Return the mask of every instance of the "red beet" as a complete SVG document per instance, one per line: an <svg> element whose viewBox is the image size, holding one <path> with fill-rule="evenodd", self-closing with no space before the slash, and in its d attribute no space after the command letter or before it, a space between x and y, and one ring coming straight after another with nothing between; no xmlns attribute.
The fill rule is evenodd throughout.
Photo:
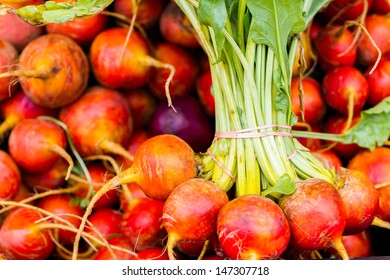
<svg viewBox="0 0 390 280"><path fill-rule="evenodd" d="M83 209L76 205L72 205L72 197L67 195L51 195L43 198L38 201L37 206L41 209L51 212L53 216L57 216L64 220L68 222L77 229L80 224L81 220L80 219L83 213ZM75 233L70 231L59 229L53 230L53 232L55 237L61 244L68 245L72 244L74 241ZM55 217L50 221L55 223ZM69 226L68 223L64 224Z"/></svg>
<svg viewBox="0 0 390 280"><path fill-rule="evenodd" d="M211 239L212 236L216 234L217 228L217 217L220 210L228 201L228 195L213 182L200 178L196 178L185 181L174 189L165 202L163 213L163 223L165 228L168 233L167 248L170 259L175 259L173 249L179 240L196 241L205 241Z"/></svg>
<svg viewBox="0 0 390 280"><path fill-rule="evenodd" d="M66 182L65 178L67 174L69 166L68 162L64 158L59 158L52 167L47 170L43 172L37 173L33 173L23 172L23 181L29 189L35 192L45 192L45 191L57 189L64 186Z"/></svg>
<svg viewBox="0 0 390 280"><path fill-rule="evenodd" d="M312 125L317 123L321 120L324 115L326 111L326 106L321 90L321 85L318 81L313 78L309 77L304 78L300 81L300 77L296 77L292 79L291 84L290 95L293 114L294 113L302 122L303 118L301 115L301 101L300 97L302 94L302 105L304 117L305 122ZM302 92L299 90L302 85Z"/></svg>
<svg viewBox="0 0 390 280"><path fill-rule="evenodd" d="M346 223L343 235L355 234L363 231L369 227L372 223L377 214L379 203L378 193L372 181L362 172L351 169L342 168L337 174L337 179L339 186L340 184L339 192L343 200L346 211Z"/></svg>
<svg viewBox="0 0 390 280"><path fill-rule="evenodd" d="M244 195L229 201L221 210L218 216L217 225L217 231L219 242L224 253L231 259L255 260L266 259L277 259L284 251L287 247L290 237L290 231L287 220L282 211L276 203L270 199L259 195Z"/></svg>
<svg viewBox="0 0 390 280"><path fill-rule="evenodd" d="M352 66L355 64L357 52L357 46L354 42L354 36L352 32L347 28L342 25L334 24L327 27L323 28L316 38L315 41L315 46L318 56L319 64L323 71L328 71L337 67L344 66Z"/></svg>
<svg viewBox="0 0 390 280"><path fill-rule="evenodd" d="M10 74L19 76L21 86L27 96L35 103L45 107L56 108L68 105L79 97L83 93L87 86L89 78L89 66L87 57L81 47L74 41L65 35L57 34L46 34L36 38L27 45L20 54L19 61L19 70Z"/></svg>
<svg viewBox="0 0 390 280"><path fill-rule="evenodd" d="M144 249L162 245L163 241L167 234L162 225L162 218L164 203L164 201L157 200L146 197L142 198L133 199L124 210L124 212L120 226L121 231L136 251L139 251Z"/></svg>
<svg viewBox="0 0 390 280"><path fill-rule="evenodd" d="M169 260L169 257L166 248L161 246L162 247L148 248L144 249L138 252L136 256L133 256L129 259L134 260ZM178 255L176 254L175 253L175 257L178 258Z"/></svg>
<svg viewBox="0 0 390 280"><path fill-rule="evenodd" d="M123 0L116 0L113 4L113 8L116 13L122 14L130 19L136 16L135 22L143 27L147 28L151 28L153 26L157 23L165 5L166 1L162 0L146 0L134 1L136 4L136 6L133 6L133 1ZM136 13L134 13L134 9L136 9Z"/></svg>
<svg viewBox="0 0 390 280"><path fill-rule="evenodd" d="M40 260L47 259L53 251L54 247L54 244L50 237L48 230L40 229L39 224L35 222L42 218L41 214L34 210L27 208L16 208L7 215L0 229L0 247L3 250L8 259L31 260Z"/></svg>
<svg viewBox="0 0 390 280"><path fill-rule="evenodd" d="M69 164L69 169L73 168L73 161L69 154L66 152L67 142L65 133L59 125L49 120L37 119L24 119L18 123L12 131L9 137L8 144L9 150L16 163L24 170L28 172L35 173L43 172L51 168L57 161L61 157L65 158Z"/></svg>
<svg viewBox="0 0 390 280"><path fill-rule="evenodd" d="M112 236L119 235L121 234L120 227L120 223L122 219L122 213L112 208L100 208L93 212L88 219L92 226L88 225L85 229L86 232L89 233L99 239L104 238L108 239Z"/></svg>
<svg viewBox="0 0 390 280"><path fill-rule="evenodd" d="M34 39L40 36L44 33L44 28L41 26L35 26L28 23L22 19L17 15L12 13L8 13L8 14L0 16L0 38L9 42L16 48L18 52L21 52L26 45Z"/></svg>
<svg viewBox="0 0 390 280"><path fill-rule="evenodd" d="M342 67L339 67L327 72L322 81L322 90L327 104L338 112L345 115L358 115L364 106L368 98L368 91L369 93L368 83L363 73L358 70L357 68L349 66Z"/></svg>
<svg viewBox="0 0 390 280"><path fill-rule="evenodd" d="M145 85L152 69L150 64L151 52L147 41L138 31L133 30L127 44L125 44L128 31L128 28L116 27L103 30L97 35L91 45L90 50L90 57L93 73L100 84L111 88L120 89L133 89ZM123 56L121 56L123 50Z"/></svg>
<svg viewBox="0 0 390 280"><path fill-rule="evenodd" d="M358 51L357 62L364 66L369 66L374 64L378 58L379 54L377 49L378 47L383 57L390 52L390 42L389 38L390 30L390 20L384 15L375 14L371 14L366 17L365 22L365 27L371 38L375 42L376 46L375 46L366 34L362 34L359 38L358 45Z"/></svg>
<svg viewBox="0 0 390 280"><path fill-rule="evenodd" d="M171 65L175 68L175 72L169 87L169 91L170 95L173 99L178 96L189 95L194 89L199 71L199 67L192 53L186 49L175 44L167 42L160 42L154 46L154 57L160 61ZM154 95L160 99L166 99L165 84L170 74L169 69L157 69L151 73L148 81L148 85Z"/></svg>
<svg viewBox="0 0 390 280"><path fill-rule="evenodd" d="M381 14L388 14L390 11L390 3L386 0L373 0L372 7L371 11L374 13Z"/></svg>
<svg viewBox="0 0 390 280"><path fill-rule="evenodd" d="M47 33L56 33L65 35L71 38L82 47L85 48L89 47L92 42L97 35L108 25L108 17L101 13L93 16L87 17L76 18L70 21L65 22L60 24L54 23L50 23L45 26ZM63 2L58 0L55 2Z"/></svg>
<svg viewBox="0 0 390 280"><path fill-rule="evenodd" d="M346 212L342 197L334 186L325 180L314 178L310 178L296 183L296 189L293 194L284 196L279 200L279 204L286 216L290 227L291 233L290 246L299 250L318 250L330 247L334 247L344 259L349 259L341 240L346 223Z"/></svg>
<svg viewBox="0 0 390 280"><path fill-rule="evenodd" d="M81 156L90 156L100 154L108 153L120 154L132 160L132 158L123 147L129 140L133 128L130 110L125 98L117 91L99 86L93 86L86 91L81 97L71 104L61 109L59 119L67 126L75 146Z"/></svg>
<svg viewBox="0 0 390 280"><path fill-rule="evenodd" d="M365 72L365 75L368 83L369 89L368 102L370 106L374 106L385 98L390 96L390 60L386 59L382 59L373 71L373 66L369 67Z"/></svg>
<svg viewBox="0 0 390 280"><path fill-rule="evenodd" d="M114 255L109 251L107 247L100 247L93 257L93 260L128 260L130 259L135 255L130 253L113 248L112 248L115 255ZM133 250L132 246L129 242L128 239L123 236L116 236L109 239L108 238L108 243L112 246L118 246L118 247L132 251Z"/></svg>
<svg viewBox="0 0 390 280"><path fill-rule="evenodd" d="M184 13L180 8L175 2L170 1L165 7L160 17L159 24L160 32L164 39L169 42L182 46L189 47L198 47L199 45L196 34L190 22Z"/></svg>
<svg viewBox="0 0 390 280"><path fill-rule="evenodd" d="M14 201L19 202L25 199L29 198L33 195L29 188L28 187L27 188L25 184L21 183L19 186L18 190L14 197L11 199ZM31 201L26 203L29 204L33 205L34 203L34 201Z"/></svg>
<svg viewBox="0 0 390 280"><path fill-rule="evenodd" d="M369 231L364 231L359 233L350 235L342 236L342 242L347 252L350 259L359 258L364 258L374 256L373 246L372 244L371 237ZM329 248L328 252L336 257L340 257L336 251L332 248Z"/></svg>
<svg viewBox="0 0 390 280"><path fill-rule="evenodd" d="M193 241L179 240L176 245L176 248L182 253L191 258L195 258L194 257L198 258L202 256L201 260L205 258L204 255L208 255L213 254L213 246L212 242L198 241Z"/></svg>
<svg viewBox="0 0 390 280"><path fill-rule="evenodd" d="M321 19L322 17L326 23L333 18L339 22L343 22L347 20L357 20L361 16L365 8L367 12L371 7L373 0L332 0L329 5L326 6L320 13Z"/></svg>
<svg viewBox="0 0 390 280"><path fill-rule="evenodd" d="M12 199L17 193L21 183L21 175L18 167L13 159L6 151L0 150L0 200L5 200Z"/></svg>
<svg viewBox="0 0 390 280"><path fill-rule="evenodd" d="M12 44L5 40L0 39L0 75L12 70L14 68L18 55L16 48ZM12 85L15 79L9 76L7 77L0 77L0 101L4 100L10 97L13 89Z"/></svg>
<svg viewBox="0 0 390 280"><path fill-rule="evenodd" d="M14 128L17 123L23 119L28 118L35 118L39 116L46 116L57 117L58 110L41 106L36 104L29 99L22 90L18 90L9 98L0 103L0 112L3 118L3 121L0 126L0 139L5 136L5 134L13 128Z"/></svg>
<svg viewBox="0 0 390 280"><path fill-rule="evenodd" d="M325 121L323 131L328 133L339 134L344 133L348 123L348 117L346 116L336 114L328 117ZM345 161L350 159L357 153L363 149L356 144L352 143L350 144L336 143L332 146L332 150L339 156L341 160ZM351 128L361 119L359 115L352 118L351 125L348 127ZM334 144L329 144L332 145Z"/></svg>
<svg viewBox="0 0 390 280"><path fill-rule="evenodd" d="M354 156L348 163L347 168L351 169L355 169L360 171L367 175L370 180L378 187L377 189L379 197L379 202L378 217L389 222L390 218L390 174L389 170L390 166L390 148L386 147L378 147L371 151L367 150L362 151ZM379 186L384 185L381 187Z"/></svg>
<svg viewBox="0 0 390 280"><path fill-rule="evenodd" d="M122 93L129 103L131 115L133 120L133 125L135 130L145 128L149 122L157 106L157 101L151 93L145 88L139 88L131 90L122 91Z"/></svg>

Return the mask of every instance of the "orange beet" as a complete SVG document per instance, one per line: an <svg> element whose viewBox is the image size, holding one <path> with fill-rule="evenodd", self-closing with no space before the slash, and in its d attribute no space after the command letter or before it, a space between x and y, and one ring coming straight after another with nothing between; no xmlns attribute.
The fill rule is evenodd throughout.
<svg viewBox="0 0 390 280"><path fill-rule="evenodd" d="M80 46L67 36L59 34L46 34L36 38L27 45L20 54L19 61L20 72L16 73L20 78L20 83L22 88L28 97L34 102L42 106L56 108L67 105L74 101L83 93L87 86L89 78L89 66L87 58L84 52Z"/></svg>

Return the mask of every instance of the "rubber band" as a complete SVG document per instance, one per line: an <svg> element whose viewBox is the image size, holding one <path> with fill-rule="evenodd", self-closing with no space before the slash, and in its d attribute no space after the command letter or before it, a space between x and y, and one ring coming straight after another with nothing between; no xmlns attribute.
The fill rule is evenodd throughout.
<svg viewBox="0 0 390 280"><path fill-rule="evenodd" d="M223 165L220 161L219 162L211 151L210 148L206 150L211 157L224 172L234 181L232 182L236 182L236 180L232 173L224 166Z"/></svg>
<svg viewBox="0 0 390 280"><path fill-rule="evenodd" d="M293 137L291 133L291 132L276 131L262 132L252 132L252 131L271 128L282 128L292 130L291 126L270 124L271 125L265 125L252 128L248 128L234 131L224 132L216 132L214 136L214 140L221 138L254 138L261 137L274 136L278 136Z"/></svg>
<svg viewBox="0 0 390 280"><path fill-rule="evenodd" d="M293 153L287 157L290 161L295 155L296 155L298 151L295 149Z"/></svg>

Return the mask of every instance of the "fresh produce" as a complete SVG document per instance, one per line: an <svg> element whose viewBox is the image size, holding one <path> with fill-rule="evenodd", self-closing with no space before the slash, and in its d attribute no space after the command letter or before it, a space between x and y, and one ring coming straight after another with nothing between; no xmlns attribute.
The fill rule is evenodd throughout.
<svg viewBox="0 0 390 280"><path fill-rule="evenodd" d="M101 86L95 86L87 89L81 97L67 106L62 107L58 119L66 125L76 148L82 156L90 156L100 154L104 151L119 154L132 160L132 156L123 148L129 140L133 129L130 110L125 98L117 91Z"/></svg>
<svg viewBox="0 0 390 280"><path fill-rule="evenodd" d="M162 224L162 218L164 205L164 201L154 199L147 197L132 199L128 204L124 211L120 226L121 231L128 241L136 251L140 251L144 249L161 245L166 236L166 232Z"/></svg>
<svg viewBox="0 0 390 280"><path fill-rule="evenodd" d="M168 42L176 44L180 46L188 47L193 48L199 46L199 42L197 38L196 33L193 28L190 21L186 15L174 1L169 1L166 5L160 17L159 22L159 27L161 35Z"/></svg>
<svg viewBox="0 0 390 280"><path fill-rule="evenodd" d="M138 148L134 158L133 163L130 168L114 177L105 184L92 198L85 211L75 243L73 254L77 257L78 249L78 241L81 236L81 233L86 223L86 220L91 213L96 202L108 191L122 184L133 183L137 183L146 195L154 199L165 200L178 185L186 181L195 177L197 172L195 154L191 147L183 140L176 136L168 134L164 134L149 138Z"/></svg>
<svg viewBox="0 0 390 280"><path fill-rule="evenodd" d="M323 179L310 178L305 180L297 182L297 186L295 192L291 195L282 197L278 203L286 216L291 230L291 239L289 245L299 250L317 250L329 247L334 247L343 259L349 259L341 240L346 224L346 212L342 197L333 185Z"/></svg>
<svg viewBox="0 0 390 280"><path fill-rule="evenodd" d="M173 250L179 240L194 241L207 241L218 232L216 226L218 214L221 209L228 201L228 197L224 191L216 184L201 178L195 178L186 181L177 186L168 197L165 202L163 211L162 220L165 228L168 234L167 247L169 257L171 260L175 258Z"/></svg>
<svg viewBox="0 0 390 280"><path fill-rule="evenodd" d="M45 34L36 38L27 45L22 51L18 60L18 69L10 72L6 72L0 75L0 76L17 76L21 86L26 95L35 103L45 107L56 108L70 104L82 94L87 86L89 77L89 64L85 53L80 46L67 36L59 34Z"/></svg>
<svg viewBox="0 0 390 280"><path fill-rule="evenodd" d="M313 78L307 77L301 79L296 77L291 80L291 99L292 109L293 113L297 116L300 121L303 121L311 125L315 125L322 119L326 112L327 107L326 106L323 95L321 85L318 81ZM301 109L304 112L301 115Z"/></svg>
<svg viewBox="0 0 390 280"><path fill-rule="evenodd" d="M82 208L77 205L72 205L71 201L72 197L64 194L55 195L49 196L44 197L38 201L37 206L38 207L62 218L66 221L68 225L70 224L77 228L81 222L79 218L83 212ZM67 245L73 244L75 235L75 233L67 230L58 229L54 229L53 232L56 240L57 240L66 246Z"/></svg>
<svg viewBox="0 0 390 280"><path fill-rule="evenodd" d="M365 27L369 35L364 34L359 38L358 49L358 63L367 66L372 65L377 60L379 56L385 56L389 54L390 48L390 42L386 38L388 37L384 35L390 31L390 20L383 15L375 14L371 14L366 17L365 22Z"/></svg>
<svg viewBox="0 0 390 280"><path fill-rule="evenodd" d="M125 237L121 236L117 236L109 239L108 241L110 245L117 246L118 248L113 248L111 253L108 247L100 247L97 252L93 255L93 260L128 260L135 256L134 255L128 252L133 250L132 246ZM119 250L121 249L126 249L129 251Z"/></svg>
<svg viewBox="0 0 390 280"><path fill-rule="evenodd" d="M68 143L64 132L61 127L52 121L39 119L24 119L18 123L12 131L9 138L8 143L9 150L16 163L22 168L28 172L35 173L43 172L51 168L57 161L61 157L68 161L69 166L67 178L70 176L70 172L74 165L73 159L66 150Z"/></svg>
<svg viewBox="0 0 390 280"><path fill-rule="evenodd" d="M234 259L258 260L267 259L275 259L279 258L286 248L290 240L290 228L286 217L279 206L273 201L260 195L245 195L234 199L225 204L218 215L217 226L217 232L219 241L223 251L229 258Z"/></svg>
<svg viewBox="0 0 390 280"><path fill-rule="evenodd" d="M64 158L60 157L52 166L52 167L42 172L37 173L23 172L23 181L26 186L31 190L35 192L42 192L57 189L63 187L66 183L65 179L69 169L69 164Z"/></svg>
<svg viewBox="0 0 390 280"><path fill-rule="evenodd" d="M26 45L34 39L44 34L44 27L40 26L35 26L30 24L26 22L17 15L9 13L0 17L0 38L9 42L15 47L18 52L22 51Z"/></svg>
<svg viewBox="0 0 390 280"><path fill-rule="evenodd" d="M180 96L172 100L176 111L174 111L163 102L158 105L149 122L149 131L152 136L164 134L172 134L179 137L188 143L195 152L205 152L210 145L213 139L213 125L203 109L199 100L191 96Z"/></svg>
<svg viewBox="0 0 390 280"><path fill-rule="evenodd" d="M353 67L349 66L344 66L335 68L327 72L322 82L322 87L327 104L336 111L342 114L351 116L358 115L366 103L369 93L368 84L366 78L360 71Z"/></svg>
<svg viewBox="0 0 390 280"><path fill-rule="evenodd" d="M22 120L26 118L36 118L40 116L46 116L57 117L58 113L58 109L49 108L36 104L29 99L22 90L18 90L0 104L0 111L3 121L0 125L0 139L4 139L7 133L11 130Z"/></svg>
<svg viewBox="0 0 390 280"><path fill-rule="evenodd" d="M343 234L346 235L359 233L367 229L373 222L377 214L379 203L378 193L372 181L363 173L359 171L351 169L343 169L338 172L338 179L341 185L339 192L343 200L346 211L346 223Z"/></svg>
<svg viewBox="0 0 390 280"><path fill-rule="evenodd" d="M368 83L369 90L367 102L372 106L376 105L386 97L390 96L389 88L390 74L390 61L386 59L382 59L378 64L374 70L372 71L373 66L369 67L364 74Z"/></svg>
<svg viewBox="0 0 390 280"><path fill-rule="evenodd" d="M390 138L390 97L385 93L387 50L382 43L388 41L384 23L379 39L372 22L386 17L384 3L379 0L291 0L256 1L189 0L161 1L137 0L18 1L6 0L6 5L0 4L0 14L12 15L43 32L15 51L12 59L1 66L0 78L6 90L0 104L4 126L0 148L8 158L0 168L4 174L15 167L20 171L10 191L8 178L0 192L0 233L9 231L8 217L18 209L35 210L37 218L20 226L50 237L51 245L36 259L205 259L349 259L358 256L343 240L367 233L371 238L370 256L388 254L389 186L387 150ZM67 146L61 146L69 161L57 154L49 166L26 158L33 153L43 156L38 144L22 136L14 139L22 122L44 121L58 127ZM4 241L0 239L0 259L31 258L31 254L19 253ZM64 38L76 47L71 52L50 49ZM30 97L24 84L40 84L38 97ZM40 60L38 68L21 67L26 57ZM36 56L27 50L37 42L45 42L50 37L53 44L40 44ZM16 141L28 147L23 153L11 153ZM48 93L60 93L57 105L48 103ZM355 156L376 152L376 159L355 160ZM54 139L49 129L34 135L46 135L43 142ZM77 55L71 67L55 68L72 60ZM77 83L80 91L71 93ZM366 55L361 52L372 49L372 53ZM40 77L26 76L40 72ZM340 69L347 69L340 78ZM349 80L358 77L359 83Z"/></svg>
<svg viewBox="0 0 390 280"><path fill-rule="evenodd" d="M4 151L0 150L0 171L1 169L0 175L0 199L12 199L17 193L21 184L21 176L19 168L16 164L14 160L9 154Z"/></svg>
<svg viewBox="0 0 390 280"><path fill-rule="evenodd" d="M42 218L41 217L40 213L35 210L28 208L18 208L11 211L7 216L0 229L0 246L7 258L11 259L32 260L46 259L53 252L54 244L50 237L49 230L40 227L39 223L35 223Z"/></svg>
<svg viewBox="0 0 390 280"><path fill-rule="evenodd" d="M4 73L13 69L15 63L18 55L15 47L10 43L4 39L0 39L0 94L0 101L7 99L12 93L14 80L13 77L1 77Z"/></svg>
<svg viewBox="0 0 390 280"><path fill-rule="evenodd" d="M161 14L165 5L165 0L138 0L140 1L132 0L129 1L125 0L117 0L113 2L113 10L117 13L124 15L130 19L134 18L136 23L146 28L150 28L157 24Z"/></svg>
<svg viewBox="0 0 390 280"><path fill-rule="evenodd" d="M315 40L315 44L316 50L318 54L318 58L320 66L324 71L328 71L334 68L344 66L352 66L355 64L357 53L357 46L354 42L354 35L349 29L342 25L337 24L333 24L323 28L322 28Z"/></svg>
<svg viewBox="0 0 390 280"><path fill-rule="evenodd" d="M188 95L193 91L199 72L199 66L192 53L188 51L184 48L176 45L176 44L164 42L154 45L154 57L158 60L174 67L175 71L169 86L169 93L172 99L178 96ZM170 73L170 69L155 69L148 78L148 86L153 94L160 99L166 99L165 87L166 81L169 77Z"/></svg>

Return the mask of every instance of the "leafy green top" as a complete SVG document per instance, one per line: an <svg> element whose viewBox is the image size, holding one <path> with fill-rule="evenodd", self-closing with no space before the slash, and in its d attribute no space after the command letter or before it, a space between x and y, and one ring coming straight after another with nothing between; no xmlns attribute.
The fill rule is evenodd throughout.
<svg viewBox="0 0 390 280"><path fill-rule="evenodd" d="M40 5L29 5L10 11L15 13L30 24L39 26L41 25L45 25L49 23L64 23L71 20L75 19L77 17L85 17L92 16L99 13L113 2L115 0L78 0L75 5L64 2L47 1Z"/></svg>

